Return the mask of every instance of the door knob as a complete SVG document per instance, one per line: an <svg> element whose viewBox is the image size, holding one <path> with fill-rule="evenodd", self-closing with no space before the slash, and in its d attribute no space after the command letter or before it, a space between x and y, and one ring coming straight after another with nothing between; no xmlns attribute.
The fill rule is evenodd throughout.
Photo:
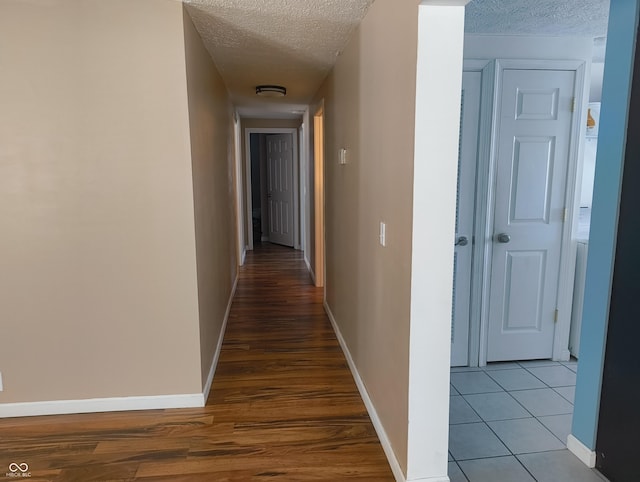
<svg viewBox="0 0 640 482"><path fill-rule="evenodd" d="M511 239L510 235L509 235L505 233L500 233L497 237L498 242L503 243L509 243Z"/></svg>
<svg viewBox="0 0 640 482"><path fill-rule="evenodd" d="M462 236L458 237L455 243L455 246L466 246L468 243L468 238L465 236Z"/></svg>

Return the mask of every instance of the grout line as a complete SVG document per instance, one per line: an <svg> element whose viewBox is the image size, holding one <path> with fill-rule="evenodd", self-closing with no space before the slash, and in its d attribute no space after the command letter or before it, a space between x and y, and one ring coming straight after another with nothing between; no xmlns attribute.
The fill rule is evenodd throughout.
<svg viewBox="0 0 640 482"><path fill-rule="evenodd" d="M532 474L529 470L518 457L517 455L513 457L517 460L517 461L532 478L534 481L538 481L537 480L533 473Z"/></svg>
<svg viewBox="0 0 640 482"><path fill-rule="evenodd" d="M532 415L531 416L535 418L536 416L521 403L512 395L510 391L508 391L509 396L520 406L528 413Z"/></svg>
<svg viewBox="0 0 640 482"><path fill-rule="evenodd" d="M477 416L478 416L480 420L484 422L484 420L482 416L480 415L463 395L460 395L462 398L476 415ZM459 424L452 424L455 425L461 425ZM452 425L450 421L449 425Z"/></svg>
<svg viewBox="0 0 640 482"><path fill-rule="evenodd" d="M554 388L554 392L555 392L568 402L573 406L576 404L574 402L570 400L559 392ZM566 387L555 387L558 388L568 388ZM575 390L575 386L571 386L574 387Z"/></svg>
<svg viewBox="0 0 640 482"><path fill-rule="evenodd" d="M515 455L505 441L503 441L500 437L487 422L484 422L489 429L494 435L503 445L508 451L512 456L516 456Z"/></svg>
<svg viewBox="0 0 640 482"><path fill-rule="evenodd" d="M457 461L452 462L455 463L458 467L458 468L462 474L464 478L467 482L471 481L470 480L467 475L463 470L461 466L459 465Z"/></svg>

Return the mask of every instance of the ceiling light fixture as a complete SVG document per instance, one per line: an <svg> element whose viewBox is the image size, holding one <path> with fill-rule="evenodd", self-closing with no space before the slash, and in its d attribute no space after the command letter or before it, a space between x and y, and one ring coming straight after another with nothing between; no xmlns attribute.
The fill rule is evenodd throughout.
<svg viewBox="0 0 640 482"><path fill-rule="evenodd" d="M256 95L264 97L281 97L285 96L287 91L285 87L276 85L260 85L256 87Z"/></svg>

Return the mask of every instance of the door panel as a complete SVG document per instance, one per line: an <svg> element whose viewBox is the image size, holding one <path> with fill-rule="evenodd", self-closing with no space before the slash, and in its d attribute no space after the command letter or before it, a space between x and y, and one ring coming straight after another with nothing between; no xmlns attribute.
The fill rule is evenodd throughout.
<svg viewBox="0 0 640 482"><path fill-rule="evenodd" d="M293 222L293 147L291 134L266 135L267 154L268 190L269 241L275 243L293 247L294 243Z"/></svg>
<svg viewBox="0 0 640 482"><path fill-rule="evenodd" d="M467 366L469 361L470 299L472 268L472 258L477 157L481 92L481 72L463 72L460 144L458 166L456 227L456 244L454 254L454 275L451 348L451 366Z"/></svg>
<svg viewBox="0 0 640 482"><path fill-rule="evenodd" d="M542 251L534 252L507 252L505 280L505 312L501 315L504 323L502 329L503 333L516 333L525 330L539 331L541 327L542 296L544 281L544 271L546 263L546 252Z"/></svg>
<svg viewBox="0 0 640 482"><path fill-rule="evenodd" d="M487 346L487 361L552 358L555 325L567 170L569 155L575 76L574 71L534 70L508 70L503 71L499 110L497 152L492 261Z"/></svg>
<svg viewBox="0 0 640 482"><path fill-rule="evenodd" d="M551 175L553 167L554 138L531 138L519 137L515 139L511 183L512 187L510 205L510 224L521 222L535 222L548 223L551 191Z"/></svg>

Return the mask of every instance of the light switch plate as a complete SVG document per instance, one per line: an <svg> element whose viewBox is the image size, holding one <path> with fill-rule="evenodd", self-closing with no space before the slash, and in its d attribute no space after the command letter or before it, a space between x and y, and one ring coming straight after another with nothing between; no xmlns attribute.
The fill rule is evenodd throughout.
<svg viewBox="0 0 640 482"><path fill-rule="evenodd" d="M381 246L386 247L386 223L382 222L380 222L379 242Z"/></svg>
<svg viewBox="0 0 640 482"><path fill-rule="evenodd" d="M342 165L348 164L347 163L347 149L345 148L340 148L339 151L339 164Z"/></svg>

